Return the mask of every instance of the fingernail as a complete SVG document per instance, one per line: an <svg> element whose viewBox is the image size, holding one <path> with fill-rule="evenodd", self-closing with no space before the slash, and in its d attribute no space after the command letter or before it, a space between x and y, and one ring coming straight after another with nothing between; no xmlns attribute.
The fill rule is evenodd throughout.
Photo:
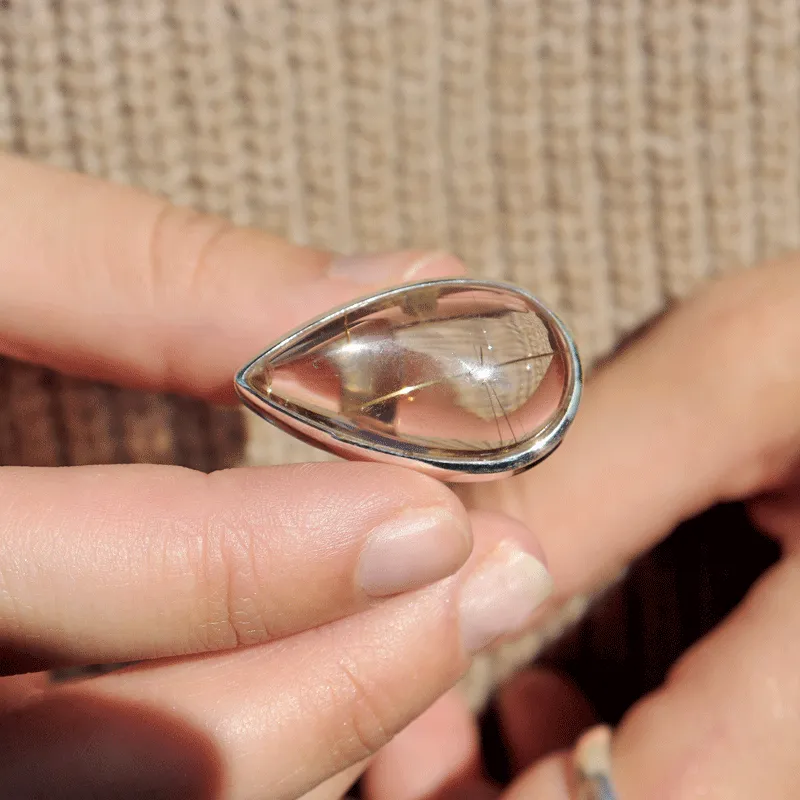
<svg viewBox="0 0 800 800"><path fill-rule="evenodd" d="M357 576L362 589L369 595L376 597L387 596L425 586L453 574L466 561L471 549L471 533L465 524L444 508L407 510L380 525L371 532L361 554Z"/></svg>
<svg viewBox="0 0 800 800"><path fill-rule="evenodd" d="M453 256L443 252L434 251L428 252L403 251L385 254L336 256L329 265L327 272L328 276L368 285L384 285L423 280L429 278L463 274L464 269L460 261Z"/></svg>
<svg viewBox="0 0 800 800"><path fill-rule="evenodd" d="M461 632L465 649L471 653L476 653L501 636L519 632L524 629L534 612L550 594L552 589L552 579L544 564L509 541L504 541L488 554L462 587L459 606Z"/></svg>

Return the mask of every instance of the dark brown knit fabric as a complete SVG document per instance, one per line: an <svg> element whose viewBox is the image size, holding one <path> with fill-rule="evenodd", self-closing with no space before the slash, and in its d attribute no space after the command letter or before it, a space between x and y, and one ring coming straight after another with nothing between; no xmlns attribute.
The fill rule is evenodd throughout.
<svg viewBox="0 0 800 800"><path fill-rule="evenodd" d="M0 465L63 466L87 464L144 463L174 464L205 471L235 466L242 462L245 442L245 432L242 416L238 409L218 409L196 400L136 392L62 376L52 371L0 358Z"/></svg>

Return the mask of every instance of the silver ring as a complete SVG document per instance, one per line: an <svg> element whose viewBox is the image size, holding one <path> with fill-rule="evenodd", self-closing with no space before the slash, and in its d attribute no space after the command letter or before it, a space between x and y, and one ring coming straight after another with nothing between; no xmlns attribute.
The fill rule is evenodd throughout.
<svg viewBox="0 0 800 800"><path fill-rule="evenodd" d="M608 726L600 725L589 730L580 738L573 752L573 759L576 789L575 800L618 800L613 783L611 761L611 730Z"/></svg>
<svg viewBox="0 0 800 800"><path fill-rule="evenodd" d="M235 376L235 387L243 403L270 423L315 446L345 458L401 464L447 481L492 480L524 471L549 455L560 444L578 409L582 385L581 365L572 336L559 318L537 298L519 287L490 281L445 279L410 284L378 293L330 311L287 334L247 364Z"/></svg>

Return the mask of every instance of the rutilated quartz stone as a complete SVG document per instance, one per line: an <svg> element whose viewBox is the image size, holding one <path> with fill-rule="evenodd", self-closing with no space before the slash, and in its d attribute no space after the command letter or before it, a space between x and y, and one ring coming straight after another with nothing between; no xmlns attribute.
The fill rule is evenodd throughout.
<svg viewBox="0 0 800 800"><path fill-rule="evenodd" d="M236 385L245 403L269 420L314 443L351 458L392 456L414 460L480 463L480 454L515 453L559 422L569 407L576 383L570 349L558 321L527 294L502 285L453 279L409 286L360 301L305 326L265 352L240 372Z"/></svg>

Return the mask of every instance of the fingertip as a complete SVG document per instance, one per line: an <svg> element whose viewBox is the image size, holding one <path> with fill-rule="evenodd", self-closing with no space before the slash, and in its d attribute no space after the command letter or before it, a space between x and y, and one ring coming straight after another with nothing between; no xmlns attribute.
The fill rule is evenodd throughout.
<svg viewBox="0 0 800 800"><path fill-rule="evenodd" d="M374 464L349 462L355 467L373 472L378 475L382 486L392 487L392 491L401 493L408 498L409 504L417 506L436 506L447 510L465 530L468 537L469 549L472 550L474 537L473 528L473 515L468 511L460 497L455 493L451 487L430 476L403 466L388 464Z"/></svg>
<svg viewBox="0 0 800 800"><path fill-rule="evenodd" d="M454 256L443 251L406 250L379 254L361 254L337 256L331 260L326 270L326 277L374 287L393 285L445 277L461 276L466 272L462 262Z"/></svg>
<svg viewBox="0 0 800 800"><path fill-rule="evenodd" d="M519 548L533 556L546 568L548 567L547 557L539 537L527 526L519 520L509 515L499 512L479 510L472 510L469 515L472 523L473 535L477 545L478 539L487 550L489 545L493 545L505 540L513 541Z"/></svg>
<svg viewBox="0 0 800 800"><path fill-rule="evenodd" d="M422 253L411 263L403 276L404 282L430 280L435 278L460 277L466 273L466 268L463 262L455 256L445 251L432 251L426 253Z"/></svg>

